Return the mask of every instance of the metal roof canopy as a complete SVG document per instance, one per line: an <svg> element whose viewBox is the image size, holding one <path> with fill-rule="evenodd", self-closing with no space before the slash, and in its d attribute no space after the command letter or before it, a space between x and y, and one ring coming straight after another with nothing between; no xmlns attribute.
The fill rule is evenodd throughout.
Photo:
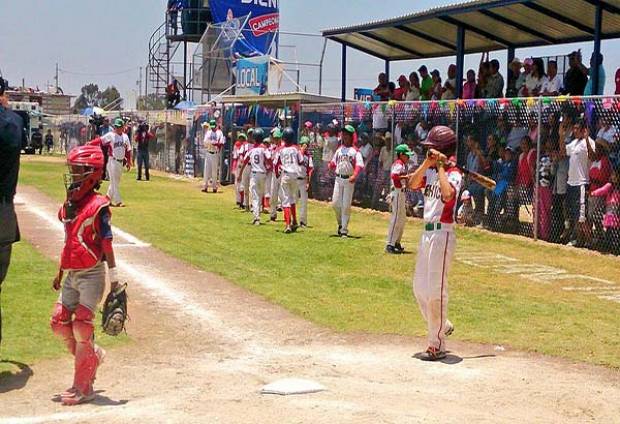
<svg viewBox="0 0 620 424"><path fill-rule="evenodd" d="M389 74L389 61L457 56L457 79L461 79L463 74L463 56L469 54L508 49L509 62L513 58L515 49L578 42L594 41L595 52L600 52L600 40L620 38L620 0L477 0L460 4L434 8L421 12L385 20L347 27L329 29L322 32L323 36L341 44L343 52L342 72L346 75L346 48L350 47L386 61L386 70ZM598 88L598 73L594 73L594 88ZM346 82L343 78L343 98L346 91ZM457 94L460 95L461 87L457 86Z"/></svg>
<svg viewBox="0 0 620 424"><path fill-rule="evenodd" d="M331 103L339 101L340 99L333 97L319 95L310 93L300 92L292 92L290 93L285 93L261 95L225 95L220 97L219 102L226 104L258 104L276 107L294 103Z"/></svg>

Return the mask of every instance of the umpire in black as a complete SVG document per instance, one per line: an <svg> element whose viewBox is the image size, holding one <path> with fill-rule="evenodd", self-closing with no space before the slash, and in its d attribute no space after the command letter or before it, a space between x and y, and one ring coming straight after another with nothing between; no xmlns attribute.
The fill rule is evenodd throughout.
<svg viewBox="0 0 620 424"><path fill-rule="evenodd" d="M9 267L12 245L20 239L16 215L13 201L17 184L21 151L25 144L25 134L23 120L19 115L8 109L8 98L4 92L8 87L7 82L0 77L0 292ZM0 308L0 343L2 339L2 317Z"/></svg>

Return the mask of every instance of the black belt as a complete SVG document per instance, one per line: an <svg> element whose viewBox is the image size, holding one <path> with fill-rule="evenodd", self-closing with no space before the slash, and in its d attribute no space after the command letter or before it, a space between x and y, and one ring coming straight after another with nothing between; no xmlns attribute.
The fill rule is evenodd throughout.
<svg viewBox="0 0 620 424"><path fill-rule="evenodd" d="M344 179L348 179L352 176L350 175L348 175L336 174L337 177Z"/></svg>
<svg viewBox="0 0 620 424"><path fill-rule="evenodd" d="M208 151L207 149L207 153L212 154L216 154L219 152L215 151Z"/></svg>
<svg viewBox="0 0 620 424"><path fill-rule="evenodd" d="M113 157L114 160L120 163L123 163L124 159L119 159L121 160L114 158Z"/></svg>
<svg viewBox="0 0 620 424"><path fill-rule="evenodd" d="M307 178L303 177L299 177L296 179L300 180L304 180Z"/></svg>

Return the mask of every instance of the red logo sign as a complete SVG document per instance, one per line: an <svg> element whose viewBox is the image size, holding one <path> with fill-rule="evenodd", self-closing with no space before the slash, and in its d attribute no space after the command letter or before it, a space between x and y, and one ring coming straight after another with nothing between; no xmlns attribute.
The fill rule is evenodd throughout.
<svg viewBox="0 0 620 424"><path fill-rule="evenodd" d="M279 29L279 13L273 13L256 17L249 20L249 24L253 34L256 37L258 37L268 33L273 33Z"/></svg>

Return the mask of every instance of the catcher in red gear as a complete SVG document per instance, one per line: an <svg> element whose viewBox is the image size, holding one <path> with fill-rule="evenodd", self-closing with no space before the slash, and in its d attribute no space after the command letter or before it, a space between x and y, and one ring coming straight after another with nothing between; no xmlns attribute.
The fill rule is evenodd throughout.
<svg viewBox="0 0 620 424"><path fill-rule="evenodd" d="M93 321L96 309L102 298L105 288L106 267L103 262L107 262L113 293L118 289L118 280L112 242L110 199L97 192L103 175L104 158L100 146L86 145L74 149L68 154L67 163L70 172L64 176L67 196L58 215L65 228L65 241L61 256L59 271L53 281L53 288L61 291L51 319L51 327L54 333L63 339L69 351L75 358L74 377L71 387L58 395L57 399L65 405L74 405L92 400L94 396L93 385L98 367L102 362L105 352L94 343L94 328Z"/></svg>

